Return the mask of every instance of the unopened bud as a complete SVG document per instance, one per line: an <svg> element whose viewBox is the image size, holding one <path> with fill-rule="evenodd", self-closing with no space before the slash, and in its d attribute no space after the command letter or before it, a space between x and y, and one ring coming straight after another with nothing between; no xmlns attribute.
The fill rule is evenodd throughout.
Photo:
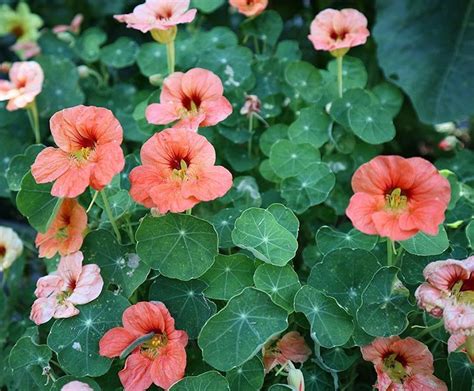
<svg viewBox="0 0 474 391"><path fill-rule="evenodd" d="M81 65L77 67L78 72L79 76L79 77L83 79L88 77L91 73L91 72L90 68L85 65Z"/></svg>
<svg viewBox="0 0 474 391"><path fill-rule="evenodd" d="M162 74L155 74L150 76L149 77L149 83L154 86L156 87L160 87L163 83L164 79Z"/></svg>
<svg viewBox="0 0 474 391"><path fill-rule="evenodd" d="M438 145L439 148L444 151L450 151L454 149L459 142L457 138L454 136L448 136L444 138Z"/></svg>
<svg viewBox="0 0 474 391"><path fill-rule="evenodd" d="M248 116L253 114L256 113L258 114L261 110L261 103L259 99L256 95L246 95L246 100L240 111L241 115L246 115Z"/></svg>
<svg viewBox="0 0 474 391"><path fill-rule="evenodd" d="M436 131L440 133L451 133L455 131L456 130L456 126L454 122L445 122L447 123L442 123L434 125Z"/></svg>
<svg viewBox="0 0 474 391"><path fill-rule="evenodd" d="M294 368L294 366L288 370L287 382L290 387L295 391L304 391L305 389L304 377L302 371L298 369Z"/></svg>

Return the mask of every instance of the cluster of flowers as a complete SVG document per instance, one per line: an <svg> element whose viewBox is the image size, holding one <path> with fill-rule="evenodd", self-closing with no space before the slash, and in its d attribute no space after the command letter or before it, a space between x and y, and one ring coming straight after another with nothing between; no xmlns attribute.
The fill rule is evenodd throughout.
<svg viewBox="0 0 474 391"><path fill-rule="evenodd" d="M100 295L104 285L98 265L84 264L81 249L88 222L86 210L76 199L90 187L100 193L124 167L124 156L121 147L123 135L122 127L111 111L100 107L77 106L57 112L50 120L51 134L58 148L48 147L40 152L30 170L37 183L53 183L51 195L65 199L47 233L38 233L36 241L40 257L50 258L59 253L61 257L57 271L38 280L30 319L41 325L53 318L66 318L80 313L76 306L91 302ZM185 73L173 72L164 80L159 103L147 106L146 117L151 124L174 125L154 135L141 148L141 165L130 171L131 198L156 214L185 212L200 202L213 200L224 195L232 185L232 175L226 168L215 165L215 149L205 138L197 133L198 128L216 125L231 114L232 106L225 97L221 80L209 70L194 68ZM408 239L420 232L436 236L450 199L450 184L430 162L420 158L407 159L397 156L379 156L358 168L352 179L353 194L346 212L355 227L366 234L377 235L393 242ZM108 331L100 341L100 354L107 357L128 357L119 377L126 390L144 390L154 384L166 389L184 376L188 335L174 327L174 320L165 306L158 302L138 302L123 312L122 326ZM452 335L449 341L449 350L464 349L473 359L474 313L473 303L474 277L474 257L463 262L450 260L431 263L424 271L426 282L416 292L419 305L435 317L443 317L446 328ZM444 390L447 386L433 375L433 357L425 345L411 338L379 338L361 349L364 359L373 362L378 376L376 387L380 390ZM357 11L349 9L338 11L329 9L318 14L312 24L309 38L317 50L326 50L340 60L352 46L364 44L369 35L366 18ZM178 24L192 22L197 10L189 10L189 0L148 0L130 13L115 18L167 45L174 40ZM302 374L293 364L307 361L311 351L299 333L293 331L266 344L262 352L266 373L278 366L288 374L288 383L298 390L305 389ZM8 100L7 110L29 109L41 91L44 75L37 62L18 62L10 68L10 81L0 81L0 100ZM0 228L0 270L9 266L22 250L21 239L10 229ZM268 0L252 1L229 0L245 16L255 17L266 8ZM258 98L250 95L241 113L246 116L259 110ZM87 383L71 382L63 390L91 390ZM79 18L74 26L59 26L58 31L78 31Z"/></svg>

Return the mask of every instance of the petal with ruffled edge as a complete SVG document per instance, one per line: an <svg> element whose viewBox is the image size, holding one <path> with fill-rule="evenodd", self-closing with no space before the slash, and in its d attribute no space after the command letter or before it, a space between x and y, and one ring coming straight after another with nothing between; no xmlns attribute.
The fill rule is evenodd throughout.
<svg viewBox="0 0 474 391"><path fill-rule="evenodd" d="M372 221L374 225L379 236L388 238L393 241L399 241L406 240L412 237L418 233L419 229L409 230L403 230L400 226L400 214L389 211L382 210L372 214Z"/></svg>
<svg viewBox="0 0 474 391"><path fill-rule="evenodd" d="M30 319L36 324L39 325L48 322L53 316L55 312L56 306L56 297L51 297L47 298L41 297L43 298L39 298L33 303L30 315Z"/></svg>
<svg viewBox="0 0 474 391"><path fill-rule="evenodd" d="M67 153L57 148L49 147L41 151L36 158L31 168L32 175L37 183L48 183L54 181L67 172L70 168L70 158Z"/></svg>
<svg viewBox="0 0 474 391"><path fill-rule="evenodd" d="M187 198L193 197L201 201L210 201L225 195L232 186L232 175L226 168L219 166L214 166L212 167L207 167L190 173L190 178L182 184L182 195Z"/></svg>
<svg viewBox="0 0 474 391"><path fill-rule="evenodd" d="M346 210L346 215L352 222L355 228L364 233L371 235L379 234L372 220L373 214L384 207L385 201L384 196L375 196L364 193L356 193L351 197L348 208Z"/></svg>
<svg viewBox="0 0 474 391"><path fill-rule="evenodd" d="M36 289L34 293L37 298L46 298L55 295L60 292L63 285L63 279L57 275L52 274L39 278L36 284Z"/></svg>
<svg viewBox="0 0 474 391"><path fill-rule="evenodd" d="M162 313L162 308L151 302L138 302L124 311L122 319L124 328L136 334L143 335L153 332L157 332L164 331L166 327L165 320Z"/></svg>
<svg viewBox="0 0 474 391"><path fill-rule="evenodd" d="M181 191L182 182L177 180L170 180L167 182L155 185L150 189L149 194L152 199L155 206L162 215L168 212L176 213L180 213L192 208L200 201L194 197L184 197Z"/></svg>
<svg viewBox="0 0 474 391"><path fill-rule="evenodd" d="M73 292L68 300L74 304L85 304L90 302L96 299L100 294L102 290L104 283L102 278L100 274L100 268L95 264L89 264L82 267L82 270L74 288Z"/></svg>
<svg viewBox="0 0 474 391"><path fill-rule="evenodd" d="M168 343L160 352L159 356L154 360L151 369L151 374L153 381L156 385L164 389L168 389L176 382L183 378L186 366L186 353L184 347L180 344L172 343Z"/></svg>
<svg viewBox="0 0 474 391"><path fill-rule="evenodd" d="M119 144L115 143L108 143L104 145L98 145L94 153L94 158L93 162L95 163L91 171L91 177L90 184L94 189L99 191L101 190L112 181L113 177L122 171L125 165L125 161L123 151Z"/></svg>
<svg viewBox="0 0 474 391"><path fill-rule="evenodd" d="M205 114L205 119L201 122L200 126L205 127L209 126L213 126L223 121L232 114L233 108L229 101L223 96L216 99L203 102L200 107Z"/></svg>
<svg viewBox="0 0 474 391"><path fill-rule="evenodd" d="M63 198L75 198L82 194L87 188L90 182L91 172L91 165L87 163L79 166L70 165L67 171L58 178L52 187L51 194L56 197Z"/></svg>
<svg viewBox="0 0 474 391"><path fill-rule="evenodd" d="M153 208L155 205L152 199L149 194L149 190L154 186L162 181L160 177L155 168L148 166L138 166L133 169L130 173L129 177L131 185L130 192L131 197L138 203L143 205L148 208Z"/></svg>
<svg viewBox="0 0 474 391"><path fill-rule="evenodd" d="M149 105L146 109L145 115L148 122L152 124L159 125L166 125L176 121L181 118L180 117L177 111L176 104L172 103L154 103Z"/></svg>
<svg viewBox="0 0 474 391"><path fill-rule="evenodd" d="M125 367L119 372L119 377L125 391L143 391L148 389L153 383L150 371L152 364L152 360L138 352L130 354L125 363Z"/></svg>
<svg viewBox="0 0 474 391"><path fill-rule="evenodd" d="M140 336L122 327L116 327L106 332L99 342L99 354L106 357L112 358L120 356L122 352L136 340Z"/></svg>

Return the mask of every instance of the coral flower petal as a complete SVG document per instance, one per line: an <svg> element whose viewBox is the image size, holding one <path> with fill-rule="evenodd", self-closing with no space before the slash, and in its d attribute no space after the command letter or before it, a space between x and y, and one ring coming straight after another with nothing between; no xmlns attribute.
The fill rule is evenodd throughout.
<svg viewBox="0 0 474 391"><path fill-rule="evenodd" d="M132 332L122 327L116 327L106 332L106 333L101 339L99 343L99 351L100 355L111 358L119 357L125 349L133 343L139 336L139 335Z"/></svg>
<svg viewBox="0 0 474 391"><path fill-rule="evenodd" d="M59 149L51 147L47 147L38 154L38 160L40 163L32 166L32 173L37 183L46 183L51 182L57 179L68 171L70 162L69 159L69 155L65 152Z"/></svg>
<svg viewBox="0 0 474 391"><path fill-rule="evenodd" d="M148 389L152 385L153 381L150 372L150 368L152 364L152 359L138 353L133 353L126 359L125 366L119 373L119 377L125 391L143 391Z"/></svg>
<svg viewBox="0 0 474 391"><path fill-rule="evenodd" d="M161 307L156 304L149 302L140 302L130 307L129 307L124 311L122 319L124 328L134 333L141 335L147 334L152 331L159 330L164 331L166 326Z"/></svg>
<svg viewBox="0 0 474 391"><path fill-rule="evenodd" d="M151 368L151 376L155 384L164 389L168 389L175 383L181 379L184 375L186 364L186 353L184 347L180 344L176 343L172 344L170 343L165 348L160 351L160 355L153 362Z"/></svg>
<svg viewBox="0 0 474 391"><path fill-rule="evenodd" d="M238 12L248 17L252 17L256 16L260 14L265 10L268 5L268 0L255 0L251 1L245 0L230 0L229 2L232 7L237 8Z"/></svg>

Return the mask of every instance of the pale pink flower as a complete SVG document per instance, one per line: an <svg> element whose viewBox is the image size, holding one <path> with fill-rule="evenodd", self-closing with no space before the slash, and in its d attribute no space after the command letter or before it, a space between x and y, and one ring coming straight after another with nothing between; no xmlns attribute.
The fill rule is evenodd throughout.
<svg viewBox="0 0 474 391"><path fill-rule="evenodd" d="M82 21L83 23L83 15L81 14L76 14L69 25L58 25L54 27L52 29L54 33L70 32L76 34L80 32Z"/></svg>
<svg viewBox="0 0 474 391"><path fill-rule="evenodd" d="M31 61L25 62L17 62L13 64L9 71L9 81L5 80L0 80L0 101L8 100L7 110L12 111L19 109L24 108L35 100L35 97L41 92L44 78L44 74L42 68L37 62Z"/></svg>
<svg viewBox="0 0 474 391"><path fill-rule="evenodd" d="M466 303L460 302L458 300L449 302L445 307L443 314L445 326L446 330L451 334L460 334L470 336L470 335L474 336L474 307L468 300ZM471 290L470 294L472 298L473 293ZM467 300L471 299L468 296Z"/></svg>
<svg viewBox="0 0 474 391"><path fill-rule="evenodd" d="M370 34L367 28L367 18L361 13L354 9L347 9L337 10L328 8L324 10L317 15L311 24L311 33L308 37L313 44L315 49L333 52L337 50L342 51L343 54L353 47L364 44Z"/></svg>
<svg viewBox="0 0 474 391"><path fill-rule="evenodd" d="M146 0L146 2L135 7L132 13L121 15L115 15L114 18L120 22L127 23L127 27L139 30L144 33L154 30L167 30L179 24L188 23L192 22L196 15L197 9L189 9L190 0Z"/></svg>
<svg viewBox="0 0 474 391"><path fill-rule="evenodd" d="M35 42L33 41L22 42L18 41L17 42L9 48L14 51L18 54L18 56L24 60L27 60L40 54L41 50L40 46Z"/></svg>
<svg viewBox="0 0 474 391"><path fill-rule="evenodd" d="M195 68L185 73L177 72L172 74L165 79L160 97L160 104L150 104L146 110L146 117L148 121L153 124L166 125L176 121L175 127L185 128L196 131L199 127L214 126L228 117L232 112L232 106L228 100L223 96L224 89L221 81L217 75L205 69L199 68Z"/></svg>
<svg viewBox="0 0 474 391"><path fill-rule="evenodd" d="M60 391L93 391L93 390L88 384L78 381L71 381L63 386Z"/></svg>
<svg viewBox="0 0 474 391"><path fill-rule="evenodd" d="M256 16L260 14L267 8L268 4L268 0L230 0L229 2L232 7L237 8L238 12L248 17L252 17Z"/></svg>
<svg viewBox="0 0 474 391"><path fill-rule="evenodd" d="M377 375L377 383L374 387L381 391L417 391L421 390L428 391L447 391L447 387L444 382L434 376L433 357L426 345L410 337L403 339L397 336L387 338L377 338L369 345L360 348L364 359L364 360L373 362Z"/></svg>
<svg viewBox="0 0 474 391"><path fill-rule="evenodd" d="M255 95L247 95L246 98L245 102L240 111L240 114L244 115L249 116L260 113L261 109L261 102L257 96Z"/></svg>
<svg viewBox="0 0 474 391"><path fill-rule="evenodd" d="M80 311L74 306L88 303L96 299L101 293L103 286L103 280L100 274L100 268L95 264L82 265L83 255L80 251L73 254L62 257L59 263L57 271L39 279L37 283L35 294L37 298L33 304L30 317L37 325L48 322L52 318L68 318L77 315Z"/></svg>
<svg viewBox="0 0 474 391"><path fill-rule="evenodd" d="M474 353L469 354L468 350L467 350L465 345L468 340L468 336L460 334L455 334L450 336L448 340L448 353L459 351L464 353L468 353L471 362L474 362ZM474 338L471 335L470 338Z"/></svg>

